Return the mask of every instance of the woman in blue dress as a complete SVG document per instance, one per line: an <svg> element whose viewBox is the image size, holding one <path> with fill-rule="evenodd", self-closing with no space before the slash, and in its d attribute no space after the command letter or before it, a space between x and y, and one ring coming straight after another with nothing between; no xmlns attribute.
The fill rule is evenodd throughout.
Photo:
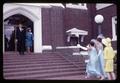
<svg viewBox="0 0 120 83"><path fill-rule="evenodd" d="M27 52L30 53L31 51L32 46L33 42L33 35L30 28L28 28L26 34L26 44Z"/></svg>
<svg viewBox="0 0 120 83"><path fill-rule="evenodd" d="M96 69L98 62L98 60L97 51L95 47L95 40L91 40L93 41L90 41L89 46L88 44L87 48L82 46L79 47L82 48L84 50L88 50L89 62L88 61L86 67L86 71L87 75L86 78L89 78L91 76L102 77L102 76L98 70L97 72L97 67Z"/></svg>
<svg viewBox="0 0 120 83"><path fill-rule="evenodd" d="M97 71L99 71L102 76L104 77L102 78L101 79L101 80L105 78L107 78L107 76L104 70L104 63L103 50L103 46L101 42L102 42L103 37L101 36L99 36L97 37L96 46L98 54L98 58Z"/></svg>

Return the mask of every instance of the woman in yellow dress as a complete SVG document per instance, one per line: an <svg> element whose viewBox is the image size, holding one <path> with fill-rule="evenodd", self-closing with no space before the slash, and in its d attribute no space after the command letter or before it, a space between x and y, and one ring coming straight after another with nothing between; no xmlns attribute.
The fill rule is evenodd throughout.
<svg viewBox="0 0 120 83"><path fill-rule="evenodd" d="M107 74L109 80L115 80L114 66L114 61L113 61L115 54L113 48L111 46L111 39L109 38L105 38L107 39L103 39L102 42L105 47L104 50L104 56L105 64L105 68L104 66L105 71ZM111 75L110 76L110 74L111 74Z"/></svg>

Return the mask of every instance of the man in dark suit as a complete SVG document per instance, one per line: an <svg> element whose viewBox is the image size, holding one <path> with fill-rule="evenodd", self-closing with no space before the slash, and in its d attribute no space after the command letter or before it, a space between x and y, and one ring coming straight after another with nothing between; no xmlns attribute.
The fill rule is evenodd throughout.
<svg viewBox="0 0 120 83"><path fill-rule="evenodd" d="M7 37L6 36L5 34L5 51L8 51L8 42L9 42Z"/></svg>
<svg viewBox="0 0 120 83"><path fill-rule="evenodd" d="M25 39L26 33L25 26L24 28L22 24L19 24L17 28L16 26L16 38L17 46L17 50L18 50L20 55L24 55L25 47Z"/></svg>

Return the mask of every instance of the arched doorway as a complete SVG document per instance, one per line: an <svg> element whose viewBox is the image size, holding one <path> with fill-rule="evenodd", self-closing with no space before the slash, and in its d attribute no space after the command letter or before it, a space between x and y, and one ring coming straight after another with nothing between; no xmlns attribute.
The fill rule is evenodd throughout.
<svg viewBox="0 0 120 83"><path fill-rule="evenodd" d="M41 20L42 22L41 17L41 8L37 7L36 9L36 7L32 7L32 10L29 5L28 7L27 5L25 6L17 5L16 7L16 4L4 4L3 11L3 23L4 21L4 20L10 17L11 16L18 14L20 14L26 17L32 21L33 23L33 29L34 35L33 33L34 37L34 53L42 53L42 25ZM4 45L5 41L4 38L5 40L4 32L4 28L5 28L3 24L3 52L5 52L5 46Z"/></svg>
<svg viewBox="0 0 120 83"><path fill-rule="evenodd" d="M33 31L34 33L33 28L33 22L28 18L20 14L16 14L14 15L13 15L9 17L4 20L4 31L5 39L4 37L5 41L5 44L4 42L5 46L5 51L17 51L17 43L15 43L15 38L16 40L15 36L16 37L15 31L16 29L16 25L17 27L18 23L22 23L23 24L23 28L24 26L26 30L26 28L31 28L33 34L34 34ZM31 50L33 53L34 47L34 45Z"/></svg>

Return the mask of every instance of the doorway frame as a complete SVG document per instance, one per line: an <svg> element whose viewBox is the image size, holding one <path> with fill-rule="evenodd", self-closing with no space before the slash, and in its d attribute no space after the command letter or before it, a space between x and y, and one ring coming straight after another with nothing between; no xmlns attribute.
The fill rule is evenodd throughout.
<svg viewBox="0 0 120 83"><path fill-rule="evenodd" d="M26 6L19 5L16 7L15 5L11 4L4 4L3 11L3 54L5 52L4 39L4 20L9 17L16 14L20 14L30 19L33 23L34 38L34 53L42 53L42 21L41 16L42 18L41 12L41 8L38 7L36 10L36 7L31 7L34 9L28 8L30 7L26 5Z"/></svg>

